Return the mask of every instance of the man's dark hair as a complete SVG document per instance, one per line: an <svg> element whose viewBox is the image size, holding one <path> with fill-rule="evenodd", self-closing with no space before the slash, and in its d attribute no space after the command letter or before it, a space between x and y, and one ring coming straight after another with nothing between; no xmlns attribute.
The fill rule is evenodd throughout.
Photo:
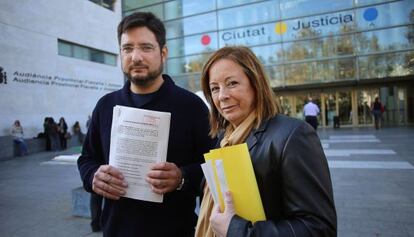
<svg viewBox="0 0 414 237"><path fill-rule="evenodd" d="M146 27L154 34L159 45L161 50L163 48L166 42L166 31L164 25L161 20L156 17L153 13L149 12L136 12L132 14L125 17L121 21L118 26L118 43L121 44L121 35L128 30L132 28L141 27Z"/></svg>

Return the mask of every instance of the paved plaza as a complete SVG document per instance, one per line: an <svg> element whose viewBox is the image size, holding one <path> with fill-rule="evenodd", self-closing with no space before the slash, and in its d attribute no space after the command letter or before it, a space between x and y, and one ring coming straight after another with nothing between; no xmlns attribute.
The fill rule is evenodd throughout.
<svg viewBox="0 0 414 237"><path fill-rule="evenodd" d="M414 237L414 153L414 128L401 127L399 128L386 128L377 131L371 128L358 128L322 129L318 130L331 170L336 205L338 216L338 237ZM81 185L78 171L74 162L52 160L55 156L75 153L73 149L62 152L44 152L0 162L0 236L9 237L53 237L102 236L102 233L91 233L88 218L76 217L72 215L72 208L71 191Z"/></svg>

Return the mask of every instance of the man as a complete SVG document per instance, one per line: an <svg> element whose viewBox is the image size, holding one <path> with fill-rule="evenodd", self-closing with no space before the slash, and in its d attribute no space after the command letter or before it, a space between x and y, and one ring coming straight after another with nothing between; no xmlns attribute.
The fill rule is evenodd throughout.
<svg viewBox="0 0 414 237"><path fill-rule="evenodd" d="M99 100L94 110L90 127L83 147L82 154L78 160L78 166L83 183L86 190L101 195L105 198L101 220L104 236L112 237L145 236L180 237L193 236L196 222L196 216L194 212L196 195L199 191L202 174L200 164L203 160L203 154L209 151L216 142L209 138L208 110L201 99L194 94L176 86L168 75L162 75L163 67L168 51L165 45L165 29L163 23L151 13L135 13L124 18L118 26L118 38L123 72L128 80L122 89L106 95ZM163 203L157 203L137 200L122 197L125 193L127 184L121 172L117 169L108 165L112 117L112 113L114 105L120 105L171 113L171 121L167 157L167 162L155 163L147 175L146 180L151 186L153 192L164 195Z"/></svg>
<svg viewBox="0 0 414 237"><path fill-rule="evenodd" d="M317 131L318 121L317 117L320 112L320 111L317 105L312 102L312 98L310 98L309 97L308 102L304 107L304 109L305 121L311 125Z"/></svg>

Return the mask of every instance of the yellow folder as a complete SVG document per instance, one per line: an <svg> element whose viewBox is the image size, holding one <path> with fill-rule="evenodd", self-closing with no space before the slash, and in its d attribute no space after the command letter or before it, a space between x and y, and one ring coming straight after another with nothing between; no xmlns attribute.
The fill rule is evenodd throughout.
<svg viewBox="0 0 414 237"><path fill-rule="evenodd" d="M215 187L212 188L208 182L210 190L215 189L218 197L221 210L224 210L224 199L223 193L228 189L232 194L236 214L245 219L254 222L266 219L260 195L255 176L248 148L246 143L241 144L212 150L204 155L206 163L212 164L214 178L212 179ZM224 174L224 180L223 180L223 172Z"/></svg>

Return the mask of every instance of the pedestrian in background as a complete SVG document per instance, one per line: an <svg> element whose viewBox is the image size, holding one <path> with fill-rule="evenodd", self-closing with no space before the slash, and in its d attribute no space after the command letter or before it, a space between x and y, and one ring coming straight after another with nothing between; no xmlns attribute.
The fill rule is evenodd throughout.
<svg viewBox="0 0 414 237"><path fill-rule="evenodd" d="M50 151L51 149L51 141L49 133L49 125L48 125L50 117L49 119L49 117L45 117L44 120L43 127L44 129L43 136L45 139L46 151Z"/></svg>
<svg viewBox="0 0 414 237"><path fill-rule="evenodd" d="M377 129L377 130L381 128L382 116L382 115L385 110L384 106L383 105L380 101L378 97L376 97L374 102L371 107L371 110L374 117L375 129Z"/></svg>
<svg viewBox="0 0 414 237"><path fill-rule="evenodd" d="M72 127L73 136L76 136L78 138L78 142L81 144L83 144L84 138L84 134L83 134L81 129L80 124L77 120Z"/></svg>
<svg viewBox="0 0 414 237"><path fill-rule="evenodd" d="M28 155L28 151L26 143L24 139L24 132L19 120L15 120L15 121L10 130L10 134L14 137L13 138L14 143L18 145L20 150L20 154L23 155Z"/></svg>
<svg viewBox="0 0 414 237"><path fill-rule="evenodd" d="M319 115L320 111L318 106L314 103L313 104L312 97L311 99L309 96L308 101L305 105L303 111L305 117L305 121L311 125L315 130L317 130L318 124L318 120L317 116Z"/></svg>
<svg viewBox="0 0 414 237"><path fill-rule="evenodd" d="M61 117L58 124L58 131L60 144L60 148L64 150L67 148L67 144L68 134L67 129L68 131L68 127L66 123L64 118L62 117Z"/></svg>
<svg viewBox="0 0 414 237"><path fill-rule="evenodd" d="M53 118L54 117L49 117L46 126L46 133L49 137L50 141L50 150L53 151L60 150L60 146L59 135L58 130L59 130L58 126Z"/></svg>

